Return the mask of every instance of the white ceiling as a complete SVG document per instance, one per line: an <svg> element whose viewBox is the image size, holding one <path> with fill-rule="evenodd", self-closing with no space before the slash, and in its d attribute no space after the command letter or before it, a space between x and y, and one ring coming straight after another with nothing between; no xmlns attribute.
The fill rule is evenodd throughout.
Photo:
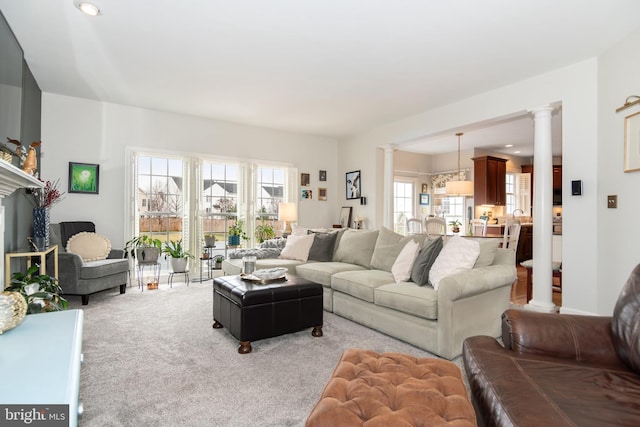
<svg viewBox="0 0 640 427"><path fill-rule="evenodd" d="M43 91L259 126L339 138L598 55L639 26L640 1L634 0L275 0L94 0L103 13L97 17L84 16L74 5L73 0L0 0L0 7L24 49L27 62ZM463 136L463 149L475 139L498 145L506 143L505 135L515 143L524 143L525 133L532 137L530 120L507 122L508 132L485 129L487 136L475 138L471 129Z"/></svg>

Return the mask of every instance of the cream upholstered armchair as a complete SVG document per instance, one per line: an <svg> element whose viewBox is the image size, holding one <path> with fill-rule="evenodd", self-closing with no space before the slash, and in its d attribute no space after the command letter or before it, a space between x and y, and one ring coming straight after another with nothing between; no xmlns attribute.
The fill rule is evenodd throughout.
<svg viewBox="0 0 640 427"><path fill-rule="evenodd" d="M116 249L111 249L109 240L105 237L95 233L95 223L83 221L75 222L63 222L56 224L50 224L50 241L51 245L57 244L59 248L59 282L65 295L80 295L82 299L82 305L87 305L91 294L111 288L119 287L121 294L125 293L129 271L129 262L124 256L124 250Z"/></svg>

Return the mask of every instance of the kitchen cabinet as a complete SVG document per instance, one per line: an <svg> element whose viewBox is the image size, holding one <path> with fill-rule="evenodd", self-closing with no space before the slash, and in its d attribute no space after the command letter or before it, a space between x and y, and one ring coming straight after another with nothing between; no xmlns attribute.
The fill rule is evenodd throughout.
<svg viewBox="0 0 640 427"><path fill-rule="evenodd" d="M562 165L554 165L553 168L552 188L553 192L553 205L562 205ZM531 200L533 200L533 189L535 184L533 172L533 165L522 165L521 168L522 173L531 173Z"/></svg>
<svg viewBox="0 0 640 427"><path fill-rule="evenodd" d="M530 175L530 198L531 204L533 204L533 200L534 182L534 174L533 165L522 165L521 168L521 172L524 173L529 173Z"/></svg>
<svg viewBox="0 0 640 427"><path fill-rule="evenodd" d="M533 253L532 249L533 243L533 231L532 233L533 225L531 224L523 224L521 227L517 250L516 255L516 259L517 263L528 260L533 258Z"/></svg>
<svg viewBox="0 0 640 427"><path fill-rule="evenodd" d="M562 166L558 165L553 165L553 205L562 205Z"/></svg>
<svg viewBox="0 0 640 427"><path fill-rule="evenodd" d="M506 164L507 160L491 156L478 157L473 158L474 164L474 201L476 205L491 205L504 206L506 202Z"/></svg>

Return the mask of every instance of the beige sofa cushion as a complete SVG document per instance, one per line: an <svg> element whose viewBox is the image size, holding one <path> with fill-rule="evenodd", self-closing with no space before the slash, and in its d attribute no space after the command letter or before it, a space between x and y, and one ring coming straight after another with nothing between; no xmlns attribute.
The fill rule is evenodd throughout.
<svg viewBox="0 0 640 427"><path fill-rule="evenodd" d="M401 311L405 313L427 319L436 320L438 315L437 305L438 297L437 292L431 286L420 286L412 282L402 282L400 283L383 285L374 290L374 301L376 305L382 306Z"/></svg>
<svg viewBox="0 0 640 427"><path fill-rule="evenodd" d="M331 288L335 291L339 291L365 301L374 303L374 292L377 287L391 283L395 284L392 274L382 270L363 270L361 271L348 271L334 274L331 279Z"/></svg>
<svg viewBox="0 0 640 427"><path fill-rule="evenodd" d="M393 265L399 254L409 241L413 240L421 246L425 239L426 235L420 234L409 236L404 236L394 232L383 226L379 232L371 258L370 268L382 270L390 272Z"/></svg>
<svg viewBox="0 0 640 427"><path fill-rule="evenodd" d="M296 274L305 279L321 284L325 287L331 287L331 278L333 274L339 273L344 271L365 270L364 267L353 264L338 262L315 262L299 265L296 268Z"/></svg>
<svg viewBox="0 0 640 427"><path fill-rule="evenodd" d="M342 236L337 249L334 254L333 261L355 264L366 268L370 268L372 255L379 232L378 230L369 231L367 230L359 230L347 229Z"/></svg>

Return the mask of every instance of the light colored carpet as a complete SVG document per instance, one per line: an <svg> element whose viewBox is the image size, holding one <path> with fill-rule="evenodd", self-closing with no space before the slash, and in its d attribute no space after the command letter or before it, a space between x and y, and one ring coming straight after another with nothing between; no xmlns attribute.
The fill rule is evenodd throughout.
<svg viewBox="0 0 640 427"><path fill-rule="evenodd" d="M88 306L81 306L79 297L68 296L71 308L83 308L85 317L83 341L84 363L82 367L80 395L85 410L80 426L302 426L317 401L341 354L346 348L363 348L381 352L392 351L408 353L417 357L434 357L432 354L332 314L324 311L324 337L311 337L311 329L283 336L252 342L253 352L244 356L237 353L237 340L224 329L212 329L212 281L201 283L175 283L172 289L163 283L158 290L140 292L136 287L128 288L126 294L121 295L115 290L92 295ZM462 368L460 357L454 361Z"/></svg>

